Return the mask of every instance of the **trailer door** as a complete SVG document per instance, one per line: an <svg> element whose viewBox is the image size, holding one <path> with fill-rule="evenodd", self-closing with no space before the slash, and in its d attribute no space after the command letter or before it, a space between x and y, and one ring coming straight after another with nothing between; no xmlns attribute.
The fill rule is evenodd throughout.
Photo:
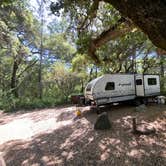
<svg viewBox="0 0 166 166"><path fill-rule="evenodd" d="M159 75L145 75L144 78L145 82L144 80L145 84L145 95L148 96L155 96L160 95L160 84Z"/></svg>
<svg viewBox="0 0 166 166"><path fill-rule="evenodd" d="M144 83L143 78L140 74L139 76L136 76L135 85L136 83L136 95L139 96L144 96Z"/></svg>

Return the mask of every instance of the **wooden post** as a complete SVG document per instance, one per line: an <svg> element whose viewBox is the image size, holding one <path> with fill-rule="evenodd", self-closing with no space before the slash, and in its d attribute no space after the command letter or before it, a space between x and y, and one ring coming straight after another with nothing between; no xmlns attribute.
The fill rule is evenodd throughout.
<svg viewBox="0 0 166 166"><path fill-rule="evenodd" d="M133 133L136 133L137 132L136 119L137 118L134 118L132 119L133 123Z"/></svg>

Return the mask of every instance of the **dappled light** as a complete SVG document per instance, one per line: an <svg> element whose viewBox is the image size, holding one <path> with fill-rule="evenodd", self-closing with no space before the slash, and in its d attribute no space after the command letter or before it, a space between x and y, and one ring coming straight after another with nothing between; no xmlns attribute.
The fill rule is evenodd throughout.
<svg viewBox="0 0 166 166"><path fill-rule="evenodd" d="M15 129L16 132L9 133L10 137L0 137L1 144L0 146L0 150L7 165L11 166L16 165L46 165L50 166L57 165L118 165L122 163L125 165L132 165L138 163L145 165L163 165L166 161L166 147L165 122L166 114L164 106L160 113L154 109L158 106L156 105L151 105L146 112L135 112L133 107L118 106L112 107L111 111L108 111L109 116L112 126L110 130L106 131L98 131L94 130L94 122L97 117L97 113L89 111L89 107L82 108L82 113L81 118L74 120L75 112L75 107L47 109L24 114L16 115L16 119L3 125L0 125L0 131L2 134L2 128L4 125L10 129ZM147 136L146 135L136 136L132 134L132 119L130 118L137 116L140 123L149 123L155 127L157 132L153 135ZM42 118L35 116L38 112ZM4 115L3 119L8 116L9 119L9 115ZM27 129L32 132L27 133ZM22 133L24 137L18 135ZM23 127L17 126L23 124ZM69 117L65 118L67 114ZM154 116L152 119L152 113Z"/></svg>
<svg viewBox="0 0 166 166"><path fill-rule="evenodd" d="M1 138L0 139L0 143L4 143L8 141L12 140L23 139L21 140L31 139L31 137L37 134L45 132L50 132L64 125L64 126L67 125L71 124L72 120L72 118L69 119L64 121L65 120L61 121L58 122L58 118L61 114L61 110L54 108L56 109L51 109L50 108L49 113L47 109L46 109L42 111L35 111L28 113L15 115L7 115L4 117L3 118L3 122L0 127ZM68 110L69 112L74 108L73 107L69 108L63 109L63 111L65 110L66 112L66 114ZM10 132L13 131L13 133Z"/></svg>

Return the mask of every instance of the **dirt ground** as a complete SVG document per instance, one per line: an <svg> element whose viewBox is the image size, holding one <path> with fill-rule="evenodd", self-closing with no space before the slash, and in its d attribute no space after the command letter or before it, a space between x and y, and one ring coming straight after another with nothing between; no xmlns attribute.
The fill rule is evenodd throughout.
<svg viewBox="0 0 166 166"><path fill-rule="evenodd" d="M112 126L110 130L104 131L98 131L94 130L94 124L98 115L93 110L89 110L89 107L81 108L82 112L82 115L80 119L75 119L75 106L61 107L50 109L37 110L30 112L19 112L10 114L0 113L0 166L1 166L3 161L8 166L86 166L123 166L162 166L166 165L166 105L160 105L152 104L147 106L145 111L136 111L134 106L122 105L104 108L108 111L109 118ZM147 123L156 129L156 133L149 135L134 135L132 132L132 117L136 117L138 123Z"/></svg>

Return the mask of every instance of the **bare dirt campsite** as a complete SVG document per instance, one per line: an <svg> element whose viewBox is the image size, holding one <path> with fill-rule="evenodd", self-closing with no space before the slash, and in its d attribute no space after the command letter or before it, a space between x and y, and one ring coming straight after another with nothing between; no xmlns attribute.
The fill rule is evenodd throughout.
<svg viewBox="0 0 166 166"><path fill-rule="evenodd" d="M49 109L37 110L30 112L6 113L1 113L0 118L0 151L1 159L5 162L7 166L51 166L58 165L63 166L94 165L135 165L158 166L165 165L166 161L166 106L164 105L151 104L147 106L145 111L136 112L135 107L126 105L113 106L110 111L110 107L104 108L108 111L108 115L111 122L111 129L103 131L98 130L94 130L94 124L98 115L93 110L89 110L89 107L82 107L82 113L80 118L75 119L75 106L58 107L53 109ZM137 123L147 123L156 129L156 133L149 135L134 135L132 132L132 117L137 117Z"/></svg>

